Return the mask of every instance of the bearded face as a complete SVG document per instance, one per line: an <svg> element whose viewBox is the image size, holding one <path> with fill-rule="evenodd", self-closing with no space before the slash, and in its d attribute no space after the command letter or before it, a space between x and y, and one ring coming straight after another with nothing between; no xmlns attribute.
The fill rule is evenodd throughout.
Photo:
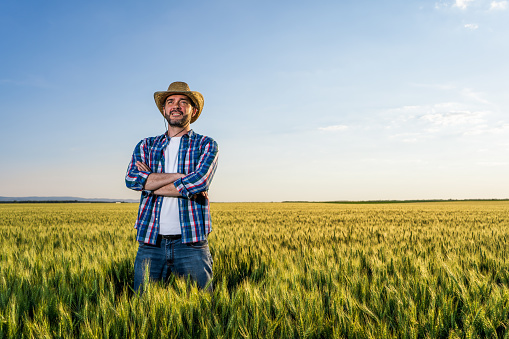
<svg viewBox="0 0 509 339"><path fill-rule="evenodd" d="M198 111L192 106L192 102L186 95L175 94L167 97L163 111L165 119L168 121L169 126L182 128L190 124L190 122L193 116Z"/></svg>

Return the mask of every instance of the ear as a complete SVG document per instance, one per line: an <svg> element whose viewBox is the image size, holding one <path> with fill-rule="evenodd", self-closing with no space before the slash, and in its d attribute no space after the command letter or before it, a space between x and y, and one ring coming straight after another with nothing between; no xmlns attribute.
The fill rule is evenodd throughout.
<svg viewBox="0 0 509 339"><path fill-rule="evenodd" d="M193 117L198 113L198 109L193 107L193 111L192 116Z"/></svg>

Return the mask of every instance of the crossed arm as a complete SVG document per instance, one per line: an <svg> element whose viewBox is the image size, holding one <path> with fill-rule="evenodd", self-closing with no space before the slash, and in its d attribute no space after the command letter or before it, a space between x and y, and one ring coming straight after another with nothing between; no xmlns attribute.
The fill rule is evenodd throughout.
<svg viewBox="0 0 509 339"><path fill-rule="evenodd" d="M151 167L147 165L146 161L150 158L150 154L155 143L158 142L155 138L146 138L139 142L135 148L125 176L126 187L138 191L145 191L145 195L151 195L173 197L180 197L192 200L201 200L204 198L208 200L207 192L217 167L217 159L218 151L217 144L214 140L204 137L199 140L199 149L194 150L199 158L193 158L194 163L189 165L194 169L187 174L177 173L154 173Z"/></svg>
<svg viewBox="0 0 509 339"><path fill-rule="evenodd" d="M144 189L153 191L153 194L162 196L171 197L183 197L174 185L173 182L181 178L185 177L185 175L180 173L151 173L146 180ZM143 162L137 161L136 164L138 171L151 172L150 168L145 164ZM202 192L194 195L191 199L195 199L201 196L207 198L208 196L207 192Z"/></svg>

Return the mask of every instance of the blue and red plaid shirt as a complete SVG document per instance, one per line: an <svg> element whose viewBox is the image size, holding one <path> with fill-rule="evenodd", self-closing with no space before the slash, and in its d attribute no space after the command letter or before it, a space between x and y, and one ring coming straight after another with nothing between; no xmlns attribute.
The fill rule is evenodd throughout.
<svg viewBox="0 0 509 339"><path fill-rule="evenodd" d="M173 183L182 196L178 200L182 238L183 243L195 242L205 240L212 230L211 226L210 207L208 199L201 197L197 199L189 199L195 194L208 191L211 182L217 167L218 149L217 143L213 139L198 134L191 130L181 137L178 158L178 172L187 175ZM150 191L144 189L145 183L150 173L165 173L165 149L169 142L169 138L166 133L159 136L144 139L138 143L134 150L127 172L125 180L128 188L142 192L137 219L135 225L137 232L137 240L146 243L155 244L159 233L160 225L160 214L163 196L155 195ZM136 165L137 161L143 162L150 168L152 172L138 171Z"/></svg>

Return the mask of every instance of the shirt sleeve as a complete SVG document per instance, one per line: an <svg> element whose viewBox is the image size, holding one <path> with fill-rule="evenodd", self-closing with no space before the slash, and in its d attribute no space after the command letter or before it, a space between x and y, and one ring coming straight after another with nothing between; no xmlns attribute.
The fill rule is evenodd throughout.
<svg viewBox="0 0 509 339"><path fill-rule="evenodd" d="M203 152L200 157L197 168L194 172L188 174L184 177L175 181L174 185L183 197L189 198L198 193L208 191L210 185L217 167L218 151L217 143L213 140L209 140L203 147Z"/></svg>
<svg viewBox="0 0 509 339"><path fill-rule="evenodd" d="M136 162L140 161L148 165L146 158L147 150L147 145L144 139L137 144L135 148L130 162L127 171L125 178L126 186L131 189L138 191L142 191L147 180L147 179L151 172L139 171L136 166ZM146 192L150 195L150 190Z"/></svg>

